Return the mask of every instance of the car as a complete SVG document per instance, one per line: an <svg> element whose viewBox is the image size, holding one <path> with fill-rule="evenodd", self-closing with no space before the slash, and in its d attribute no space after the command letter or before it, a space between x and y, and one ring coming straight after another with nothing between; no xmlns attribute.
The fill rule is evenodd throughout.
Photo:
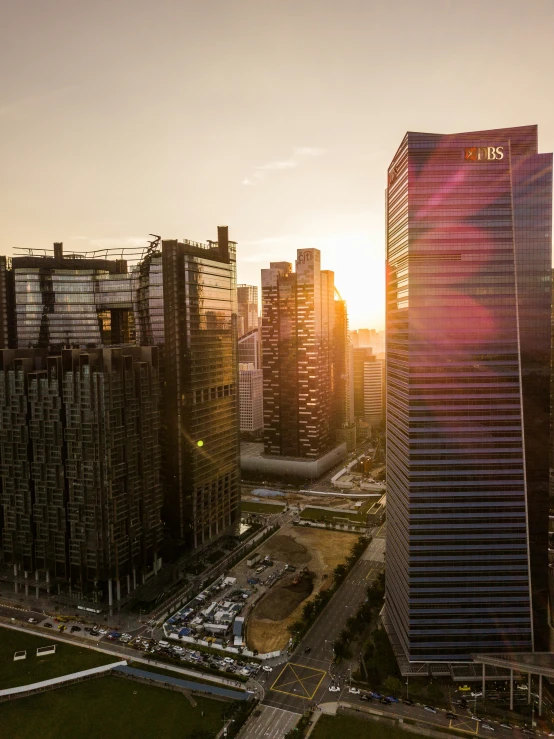
<svg viewBox="0 0 554 739"><path fill-rule="evenodd" d="M34 624L38 623L38 619L32 617L28 619L28 623Z"/></svg>
<svg viewBox="0 0 554 739"><path fill-rule="evenodd" d="M304 652L304 653L308 653L311 652L311 647L307 646L309 647L305 647Z"/></svg>
<svg viewBox="0 0 554 739"><path fill-rule="evenodd" d="M390 705L391 703L391 702L387 697L383 697L380 699L380 703L386 705Z"/></svg>
<svg viewBox="0 0 554 739"><path fill-rule="evenodd" d="M361 690L355 687L350 687L348 691L350 694L359 695Z"/></svg>
<svg viewBox="0 0 554 739"><path fill-rule="evenodd" d="M108 632L108 630L103 628L99 628L98 631L101 636L106 635Z"/></svg>
<svg viewBox="0 0 554 739"><path fill-rule="evenodd" d="M525 728L521 729L522 733L529 735L535 735L535 731L534 730L530 728L524 727Z"/></svg>
<svg viewBox="0 0 554 739"><path fill-rule="evenodd" d="M383 696L379 693L375 691L371 691L373 692L370 692L371 697L375 699L381 699Z"/></svg>
<svg viewBox="0 0 554 739"><path fill-rule="evenodd" d="M513 726L508 723L502 723L500 724L501 728L510 729L510 730L513 729Z"/></svg>
<svg viewBox="0 0 554 739"><path fill-rule="evenodd" d="M403 700L403 704L410 706L412 706L414 705L414 701L411 701L413 700L407 698Z"/></svg>
<svg viewBox="0 0 554 739"><path fill-rule="evenodd" d="M437 709L431 706L427 705L425 705L424 708L424 710L429 711L427 712L437 713Z"/></svg>
<svg viewBox="0 0 554 739"><path fill-rule="evenodd" d="M398 699L391 695L387 696L386 696L388 700L392 703L397 703L399 702Z"/></svg>
<svg viewBox="0 0 554 739"><path fill-rule="evenodd" d="M91 636L100 636L100 632L99 631L95 629L91 629L89 633L90 633Z"/></svg>
<svg viewBox="0 0 554 739"><path fill-rule="evenodd" d="M53 628L53 625L51 623L47 622L48 623L44 623L43 626L49 628Z"/></svg>
<svg viewBox="0 0 554 739"><path fill-rule="evenodd" d="M263 671L270 673L268 672L272 672L272 670L273 668L267 665L265 665L262 667Z"/></svg>
<svg viewBox="0 0 554 739"><path fill-rule="evenodd" d="M341 688L337 685L331 684L329 687L329 691L332 692L340 692Z"/></svg>
<svg viewBox="0 0 554 739"><path fill-rule="evenodd" d="M453 720L457 720L458 718L457 714L456 714L452 712L446 712L446 718Z"/></svg>
<svg viewBox="0 0 554 739"><path fill-rule="evenodd" d="M482 720L481 718L477 716L472 714L471 717L471 719L477 721L477 722L481 722Z"/></svg>
<svg viewBox="0 0 554 739"><path fill-rule="evenodd" d="M234 659L233 659L229 657L225 657L224 660L225 663L230 664L234 664Z"/></svg>
<svg viewBox="0 0 554 739"><path fill-rule="evenodd" d="M477 692L472 692L470 693L471 697L476 698L482 697L483 693L479 691Z"/></svg>
<svg viewBox="0 0 554 739"><path fill-rule="evenodd" d="M466 692L464 691L469 691L472 689L468 686L466 685L459 687L459 691Z"/></svg>
<svg viewBox="0 0 554 739"><path fill-rule="evenodd" d="M362 694L361 696L360 694L359 700L371 702L372 700L372 698L367 694Z"/></svg>
<svg viewBox="0 0 554 739"><path fill-rule="evenodd" d="M80 626L72 625L70 631L72 632L70 633L80 632L81 630Z"/></svg>
<svg viewBox="0 0 554 739"><path fill-rule="evenodd" d="M493 731L494 732L495 730L490 724L486 723L482 723L481 726L481 728L489 731Z"/></svg>
<svg viewBox="0 0 554 739"><path fill-rule="evenodd" d="M169 643L166 641L162 640L158 642L158 645L163 648L165 648L169 647Z"/></svg>

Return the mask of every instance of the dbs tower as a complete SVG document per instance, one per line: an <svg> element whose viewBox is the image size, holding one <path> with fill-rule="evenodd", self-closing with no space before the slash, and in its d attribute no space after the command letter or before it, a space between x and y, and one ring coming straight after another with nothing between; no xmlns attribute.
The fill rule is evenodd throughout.
<svg viewBox="0 0 554 739"><path fill-rule="evenodd" d="M409 662L468 661L472 653L547 650L548 560L549 410L552 206L552 154L539 154L536 125L447 135L407 132L389 168L386 196L387 310L387 453L388 503L386 623L397 653L404 656L403 671L409 672Z"/></svg>

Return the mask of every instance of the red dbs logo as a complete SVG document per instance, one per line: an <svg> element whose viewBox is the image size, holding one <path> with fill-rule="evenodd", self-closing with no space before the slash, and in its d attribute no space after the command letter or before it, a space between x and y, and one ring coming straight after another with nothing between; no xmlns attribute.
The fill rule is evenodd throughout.
<svg viewBox="0 0 554 739"><path fill-rule="evenodd" d="M470 147L464 149L464 160L475 161L485 161L502 160L504 156L503 146L490 146L488 147Z"/></svg>

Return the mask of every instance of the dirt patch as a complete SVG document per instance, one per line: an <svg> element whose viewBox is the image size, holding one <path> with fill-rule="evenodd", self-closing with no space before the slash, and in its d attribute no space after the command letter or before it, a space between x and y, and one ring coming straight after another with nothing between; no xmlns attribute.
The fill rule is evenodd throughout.
<svg viewBox="0 0 554 739"><path fill-rule="evenodd" d="M313 590L313 577L308 576L304 576L300 582L295 585L292 582L292 578L287 578L289 582L283 581L276 584L259 603L255 610L256 618L263 620L280 621L288 617L296 608L301 603L310 596Z"/></svg>
<svg viewBox="0 0 554 739"><path fill-rule="evenodd" d="M332 584L332 573L337 565L344 562L358 538L357 535L315 528L290 526L281 533L269 539L260 549L262 553L291 564L306 564L313 575L312 590L306 593L300 589L307 586L302 580L296 587L300 590L290 593L291 577L280 581L269 592L255 607L247 622L247 641L249 648L256 649L261 653L276 651L284 648L289 640L288 626L298 619L307 600ZM303 559L298 562L292 558L295 554Z"/></svg>
<svg viewBox="0 0 554 739"><path fill-rule="evenodd" d="M312 556L305 545L295 537L289 535L277 534L269 539L266 543L261 546L259 551L264 555L268 555L273 559L295 565L301 565L306 564L311 560Z"/></svg>

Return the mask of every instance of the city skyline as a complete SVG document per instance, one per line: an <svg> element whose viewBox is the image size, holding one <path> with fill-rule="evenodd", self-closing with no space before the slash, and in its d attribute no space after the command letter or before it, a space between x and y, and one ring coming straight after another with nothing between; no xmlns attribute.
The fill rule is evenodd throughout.
<svg viewBox="0 0 554 739"><path fill-rule="evenodd" d="M150 232L162 233L165 238L201 238L215 222L228 224L238 243L238 282L259 285L259 268L273 260L293 261L297 248L320 248L348 303L351 328L384 326L384 189L389 154L406 130L460 131L539 123L544 150L554 150L554 120L550 98L535 91L548 88L554 69L549 40L554 14L550 1L518 2L397 2L384 4L350 1L265 4L243 0L233 3L164 2L155 7L141 0L88 6L55 0L51 3L3 3L1 63L8 72L0 82L0 143L4 176L0 188L3 228L0 253L11 254L14 247L42 248L53 241L64 241L69 252L100 247L144 244ZM366 285L372 279L372 300L368 305ZM405 84L408 66L416 84Z"/></svg>

